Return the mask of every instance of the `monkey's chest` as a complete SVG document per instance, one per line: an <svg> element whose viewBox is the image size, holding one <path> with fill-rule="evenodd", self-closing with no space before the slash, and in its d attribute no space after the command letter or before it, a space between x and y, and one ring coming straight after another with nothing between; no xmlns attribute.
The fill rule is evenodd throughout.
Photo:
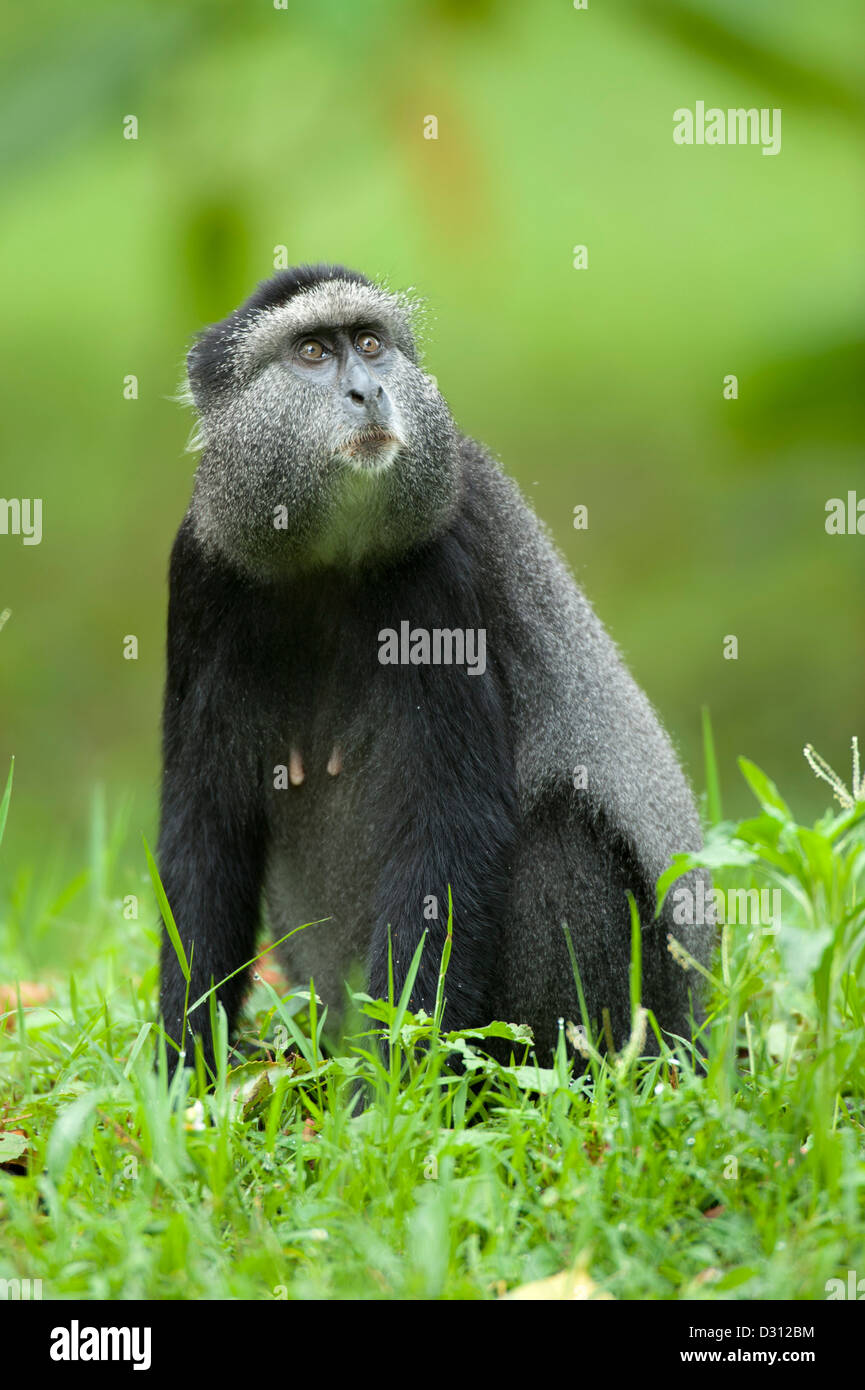
<svg viewBox="0 0 865 1390"><path fill-rule="evenodd" d="M323 987L330 979L339 990L353 958L365 956L372 927L372 908L382 848L374 823L376 767L369 740L360 738L350 719L322 721L314 718L295 721L286 731L285 742L274 754L269 792L270 852L264 894L271 926L277 938L305 923L319 923L292 937L282 952L292 978L306 981L312 973Z"/></svg>
<svg viewBox="0 0 865 1390"><path fill-rule="evenodd" d="M412 734L388 697L385 677L389 674L378 660L378 612L356 619L344 599L327 590L325 580L321 595L306 594L293 600L294 623L280 644L273 699L277 710L271 726L273 734L261 761L266 784L270 842L265 897L272 928L278 937L304 923L326 918L328 922L293 936L286 953L294 975L321 974L323 960L330 960L340 991L351 956L365 956L373 926L376 891L387 853L384 827L396 777L405 775Z"/></svg>

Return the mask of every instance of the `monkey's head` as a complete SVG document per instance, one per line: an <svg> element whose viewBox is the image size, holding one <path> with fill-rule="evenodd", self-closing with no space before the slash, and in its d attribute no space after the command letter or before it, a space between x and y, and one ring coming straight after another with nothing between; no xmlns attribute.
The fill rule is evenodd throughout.
<svg viewBox="0 0 865 1390"><path fill-rule="evenodd" d="M459 493L458 436L446 405L431 378L419 367L411 302L340 266L301 266L267 280L238 310L200 334L187 358L189 391L199 416L197 443L205 449L197 471L190 515L198 540L236 567L259 578L276 579L302 567L374 563L392 557L435 535L448 522Z"/></svg>

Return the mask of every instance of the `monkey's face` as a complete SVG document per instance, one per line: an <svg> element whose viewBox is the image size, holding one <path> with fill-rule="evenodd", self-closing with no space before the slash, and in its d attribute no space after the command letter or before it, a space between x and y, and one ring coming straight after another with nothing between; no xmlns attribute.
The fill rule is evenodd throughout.
<svg viewBox="0 0 865 1390"><path fill-rule="evenodd" d="M393 555L434 534L447 520L458 490L457 438L451 417L433 381L417 366L414 340L402 302L367 282L323 280L282 303L250 313L243 309L204 335L189 356L189 376L205 450L196 478L192 512L198 537L241 567L263 577L276 577L300 566L370 562Z"/></svg>
<svg viewBox="0 0 865 1390"><path fill-rule="evenodd" d="M388 388L399 375L404 358L377 324L352 330L345 327L313 330L316 336L300 336L291 344L284 363L303 391L312 388L312 410L318 410L329 438L329 447L333 461L342 461L360 469L384 469L392 463L400 447L406 444L406 434Z"/></svg>

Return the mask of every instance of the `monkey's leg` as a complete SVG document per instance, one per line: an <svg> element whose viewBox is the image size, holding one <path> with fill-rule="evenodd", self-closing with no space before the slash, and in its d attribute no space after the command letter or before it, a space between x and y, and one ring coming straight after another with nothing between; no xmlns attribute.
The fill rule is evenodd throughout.
<svg viewBox="0 0 865 1390"><path fill-rule="evenodd" d="M532 1026L537 1057L542 1066L549 1066L557 1041L559 1020L582 1023L578 993L563 925L567 922L591 1024L600 1031L606 1009L616 1048L626 1042L630 1028L629 962L630 958L630 917L626 892L632 881L603 833L582 814L572 792L566 787L536 806L523 824L515 865L514 884L503 943L501 977L505 1017Z"/></svg>
<svg viewBox="0 0 865 1390"><path fill-rule="evenodd" d="M609 1024L614 1049L619 1050L628 1042L632 1025L630 992L631 922L628 891L635 896L641 923L641 1004L652 1010L661 1029L689 1038L691 1011L697 983L674 962L667 948L668 919L654 920L654 892L624 844L610 835L603 823L585 818L569 792L565 791L535 809L525 824L516 861L513 892L504 945L502 979L508 1017L532 1023L539 1062L548 1066L558 1038L558 1019L581 1023L580 1005L562 922L568 925L591 1025L602 1050L606 1043L605 1017ZM641 1046L645 1055L657 1052L655 1033L649 1028Z"/></svg>

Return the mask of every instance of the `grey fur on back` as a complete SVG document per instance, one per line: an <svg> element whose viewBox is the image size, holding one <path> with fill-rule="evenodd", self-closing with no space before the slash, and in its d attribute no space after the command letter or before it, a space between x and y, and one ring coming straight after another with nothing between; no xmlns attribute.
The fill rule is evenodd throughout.
<svg viewBox="0 0 865 1390"><path fill-rule="evenodd" d="M629 925L620 908L627 887L638 897L644 938L643 999L673 1029L687 1036L691 989L695 1018L701 1019L700 982L673 960L666 948L666 933L671 930L669 898L659 924L653 923L654 887L675 853L700 849L703 839L696 806L669 739L646 696L630 675L615 645L517 488L476 445L466 444L471 467L488 502L491 588L500 595L511 692L518 794L525 823L513 875L513 910L506 933L507 953L503 971L513 1018L543 1016L544 1026L536 1040L541 1052L555 1045L555 1022L571 1000L571 965L563 942L562 921L566 921L578 946L592 999L602 998L608 985L615 1045L620 1046L629 1031ZM674 934L699 961L708 962L715 936L712 924L675 927ZM579 764L587 769L586 790L573 789L572 773ZM600 873L585 872L592 856L602 868ZM633 874L623 872L622 848ZM679 883L695 886L693 873Z"/></svg>

